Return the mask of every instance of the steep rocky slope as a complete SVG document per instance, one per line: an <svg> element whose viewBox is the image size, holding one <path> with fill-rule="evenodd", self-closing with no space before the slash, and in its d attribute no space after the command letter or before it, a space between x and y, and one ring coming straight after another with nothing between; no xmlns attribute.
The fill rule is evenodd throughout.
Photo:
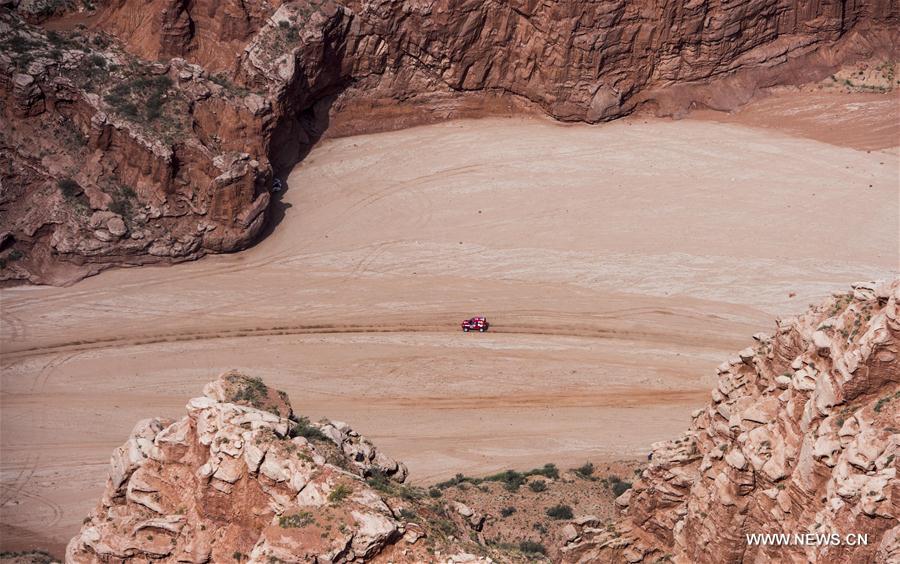
<svg viewBox="0 0 900 564"><path fill-rule="evenodd" d="M338 422L312 423L294 414L286 394L268 388L259 380L232 372L205 386L204 395L188 402L188 415L177 421L150 419L139 422L126 443L114 451L106 489L96 509L86 518L79 534L68 544L66 563L131 560L173 562L278 562L425 561L441 555L448 562L482 562L488 558L464 552L467 547L486 553L477 543L459 539L474 525L438 502L430 503L419 489L402 486L407 468L382 453L346 425Z"/></svg>
<svg viewBox="0 0 900 564"><path fill-rule="evenodd" d="M0 103L5 125L0 131L0 247L4 248L2 278L61 284L98 271L111 264L137 264L195 258L206 252L232 251L248 245L262 229L270 196L267 188L271 170L250 155L263 154L256 137L233 134L236 127L257 131L266 100L212 81L201 68L179 60L153 64L130 55L103 33L80 31L62 34L27 26L11 15L0 13L0 88L4 95ZM231 127L227 136L221 129Z"/></svg>
<svg viewBox="0 0 900 564"><path fill-rule="evenodd" d="M660 559L696 563L745 562L896 562L900 557L900 481L897 477L900 449L900 279L892 284L858 284L849 294L838 294L794 320L781 321L774 336L757 335L757 346L746 349L719 367L719 382L708 407L696 411L691 429L678 439L654 445L651 462L634 486L616 501L627 508L627 518L609 529L584 527L562 550L567 562L654 562ZM770 533L838 535L839 544L815 546L792 542L786 546L748 543L746 535ZM846 534L867 534L867 544L855 547L844 540Z"/></svg>
<svg viewBox="0 0 900 564"><path fill-rule="evenodd" d="M424 1L307 0L294 2L104 1L85 6L67 2L12 0L0 11L0 113L6 126L0 130L0 279L64 284L112 265L175 261L244 248L258 236L266 219L272 175L293 165L327 129L334 135L394 128L447 117L536 110L562 120L601 121L644 108L663 114L677 113L695 104L726 110L746 101L761 87L820 79L843 63L859 57L895 59L900 9L890 0L806 3L787 1L629 3L568 0L563 2L446 0Z"/></svg>

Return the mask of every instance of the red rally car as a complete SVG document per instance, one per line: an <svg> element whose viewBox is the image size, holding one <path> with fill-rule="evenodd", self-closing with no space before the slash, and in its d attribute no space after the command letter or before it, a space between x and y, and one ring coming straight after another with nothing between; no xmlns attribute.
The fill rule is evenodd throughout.
<svg viewBox="0 0 900 564"><path fill-rule="evenodd" d="M478 316L480 317L475 317L462 321L461 325L463 332L468 332L471 330L477 330L480 332L484 332L488 330L489 326L489 323L484 316Z"/></svg>

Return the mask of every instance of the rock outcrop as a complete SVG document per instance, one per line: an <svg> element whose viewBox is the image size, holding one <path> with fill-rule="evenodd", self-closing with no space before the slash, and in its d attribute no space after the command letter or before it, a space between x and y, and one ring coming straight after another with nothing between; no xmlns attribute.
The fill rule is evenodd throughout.
<svg viewBox="0 0 900 564"><path fill-rule="evenodd" d="M0 231L10 235L0 252L0 279L63 284L114 265L180 261L245 248L260 234L265 221L272 176L295 164L327 130L332 136L388 129L454 117L538 110L560 120L594 122L611 119L641 108L668 116L696 105L726 110L748 101L759 88L817 80L853 58L897 57L900 10L892 0L805 3L794 0L745 0L738 2L670 2L659 5L636 2L482 0L330 0L266 1L105 0L86 15L60 12L86 9L73 3L15 2L0 14L0 114L7 125L0 130ZM93 227L87 221L96 212L114 211L126 227ZM33 25L49 18L55 32Z"/></svg>
<svg viewBox="0 0 900 564"><path fill-rule="evenodd" d="M900 556L900 481L897 477L900 451L900 279L892 284L856 284L850 293L837 295L795 319L779 322L774 336L756 335L757 344L719 366L719 382L707 407L696 411L691 429L678 439L654 445L651 462L631 489L616 501L627 508L625 519L609 529L580 525L562 552L568 562L654 562L667 559L676 562L711 563L736 562L896 562ZM747 535L788 534L791 540L751 541Z"/></svg>
<svg viewBox="0 0 900 564"><path fill-rule="evenodd" d="M382 561L421 562L444 553L446 562L487 562L491 559L463 551L478 545L436 532L416 513L432 510L416 501L427 497L420 491L402 485L407 468L379 451L345 424L334 422L313 423L294 414L286 394L267 387L261 380L230 371L204 388L204 395L187 402L188 415L178 420L149 419L138 422L126 443L113 452L108 483L99 503L67 547L66 563L125 561L190 562L365 562L379 557ZM437 512L449 513L436 502Z"/></svg>
<svg viewBox="0 0 900 564"><path fill-rule="evenodd" d="M370 459L354 458L342 468L326 461L336 446L349 451L347 444L363 442L349 427L338 433L321 434L320 429L335 429L333 425L319 426L295 418L285 395L269 389L261 381L231 372L205 388L204 395L188 402L188 415L177 421L151 419L138 422L127 442L113 453L109 481L100 503L67 549L66 562L90 562L140 558L177 562L217 562L248 559L255 562L340 561L369 558L403 537L405 526L361 478L376 469L390 471L401 481L406 469L364 443L373 453Z"/></svg>
<svg viewBox="0 0 900 564"><path fill-rule="evenodd" d="M253 242L263 227L270 198L268 187L271 172L269 165L250 156L264 152L232 134L234 128L259 129L252 97L211 81L201 68L181 60L150 64L125 52L102 33L74 32L65 36L25 25L10 14L0 14L0 110L6 124L0 131L0 223L7 234L0 279L21 279L39 283L67 283L115 264L141 264L194 259L208 252L238 251Z"/></svg>

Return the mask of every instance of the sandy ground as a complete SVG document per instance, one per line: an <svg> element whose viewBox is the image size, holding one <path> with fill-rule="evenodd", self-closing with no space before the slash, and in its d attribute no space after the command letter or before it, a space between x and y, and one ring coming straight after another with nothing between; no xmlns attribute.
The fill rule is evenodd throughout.
<svg viewBox="0 0 900 564"><path fill-rule="evenodd" d="M284 216L271 235L250 251L172 267L110 271L69 288L23 287L2 290L2 389L0 400L2 550L41 546L59 551L101 492L110 453L140 417L182 415L185 402L220 371L237 367L289 392L297 412L348 421L393 456L408 462L414 482L554 462L561 466L644 455L649 445L687 428L690 412L705 403L717 363L751 343L750 334L771 328L774 315L793 313L856 280L891 276L898 268L898 162L896 150L857 150L774 131L708 121L621 121L597 127L569 126L537 120L492 120L455 122L390 133L326 141L293 171L283 196ZM464 315L487 314L495 328L487 334L462 334L457 325Z"/></svg>

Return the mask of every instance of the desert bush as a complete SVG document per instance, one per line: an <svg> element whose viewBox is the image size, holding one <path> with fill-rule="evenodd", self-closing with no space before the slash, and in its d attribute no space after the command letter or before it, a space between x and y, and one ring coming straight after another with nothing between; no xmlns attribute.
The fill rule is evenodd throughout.
<svg viewBox="0 0 900 564"><path fill-rule="evenodd" d="M64 197L70 200L79 196L83 191L81 187L77 182L70 178L66 177L58 180L57 185Z"/></svg>
<svg viewBox="0 0 900 564"><path fill-rule="evenodd" d="M384 473L376 469L370 472L366 479L367 484L379 491L386 493L393 493L393 484L389 478Z"/></svg>
<svg viewBox="0 0 900 564"><path fill-rule="evenodd" d="M460 486L464 484L471 484L477 486L485 482L501 482L507 491L517 491L521 485L523 485L528 477L538 475L551 479L555 479L559 477L559 472L557 467L553 463L549 463L540 468L536 468L525 472L519 472L512 470L508 470L481 478L472 477L466 476L460 473L448 480L437 483L434 487L442 490L449 487Z"/></svg>
<svg viewBox="0 0 900 564"><path fill-rule="evenodd" d="M632 483L625 481L621 479L615 475L610 475L607 480L608 485L616 497L620 496L626 491L632 487Z"/></svg>
<svg viewBox="0 0 900 564"><path fill-rule="evenodd" d="M282 528L299 528L304 527L312 523L314 520L311 513L305 511L301 511L290 515L285 515L279 516L279 526Z"/></svg>
<svg viewBox="0 0 900 564"><path fill-rule="evenodd" d="M5 562L26 562L30 564L50 564L59 561L44 550L35 550L33 551L4 551L0 552L0 561Z"/></svg>
<svg viewBox="0 0 900 564"><path fill-rule="evenodd" d="M562 504L550 507L546 511L546 515L551 518L560 520L563 519L571 519L573 515L572 507Z"/></svg>
<svg viewBox="0 0 900 564"><path fill-rule="evenodd" d="M585 464L577 468L573 469L574 473L581 478L591 480L593 480L594 466L591 462L586 462Z"/></svg>
<svg viewBox="0 0 900 564"><path fill-rule="evenodd" d="M503 483L504 488L508 491L517 491L520 486L525 483L525 475L522 474L513 470L507 470L507 471L493 475L484 478L485 481L494 481Z"/></svg>
<svg viewBox="0 0 900 564"><path fill-rule="evenodd" d="M514 507L508 506L510 507L505 507L500 510L501 516L505 518L510 516L516 512L517 511L515 507Z"/></svg>
<svg viewBox="0 0 900 564"><path fill-rule="evenodd" d="M558 469L555 464L551 463L547 463L541 468L532 470L527 474L532 475L541 475L547 478L552 479L559 479L559 473Z"/></svg>
<svg viewBox="0 0 900 564"><path fill-rule="evenodd" d="M328 494L328 501L331 503L338 504L349 496L353 491L351 487L345 484L339 484Z"/></svg>
<svg viewBox="0 0 900 564"><path fill-rule="evenodd" d="M519 543L519 548L522 552L530 554L537 554L546 555L547 551L545 546L539 542L534 541L530 540L524 540Z"/></svg>
<svg viewBox="0 0 900 564"><path fill-rule="evenodd" d="M106 59L102 55L96 54L91 54L88 58L88 62L93 66L102 69L106 69L107 65Z"/></svg>
<svg viewBox="0 0 900 564"><path fill-rule="evenodd" d="M257 408L261 407L263 401L268 395L268 388L262 380L256 376L239 382L240 386L229 399L235 403L244 401ZM111 204L110 210L115 211Z"/></svg>
<svg viewBox="0 0 900 564"><path fill-rule="evenodd" d="M528 487L534 492L542 492L547 490L547 483L543 480L536 480L528 483Z"/></svg>
<svg viewBox="0 0 900 564"><path fill-rule="evenodd" d="M145 76L139 77L130 81L121 83L112 88L103 99L117 111L133 119L143 117L148 121L153 121L161 116L163 107L168 99L165 95L172 86L172 81L167 75L149 77ZM143 108L143 114L138 107Z"/></svg>
<svg viewBox="0 0 900 564"><path fill-rule="evenodd" d="M111 195L112 201L109 205L109 210L126 219L132 218L133 213L133 203L136 198L136 194L133 189L127 186L120 186L115 189Z"/></svg>
<svg viewBox="0 0 900 564"><path fill-rule="evenodd" d="M303 437L310 441L329 441L328 437L317 427L309 421L308 417L300 416L292 428L290 433L292 437Z"/></svg>

